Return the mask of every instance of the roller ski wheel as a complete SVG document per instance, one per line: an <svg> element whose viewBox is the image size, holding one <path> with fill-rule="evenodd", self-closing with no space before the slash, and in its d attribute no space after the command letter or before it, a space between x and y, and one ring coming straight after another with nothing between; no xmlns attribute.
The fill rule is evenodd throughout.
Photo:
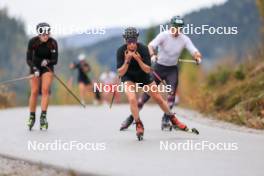
<svg viewBox="0 0 264 176"><path fill-rule="evenodd" d="M172 125L170 124L162 124L161 127L162 132L163 131L167 130L172 131Z"/></svg>
<svg viewBox="0 0 264 176"><path fill-rule="evenodd" d="M199 131L195 128L193 128L191 129L192 133L193 133L197 135L199 135Z"/></svg>
<svg viewBox="0 0 264 176"><path fill-rule="evenodd" d="M31 131L35 123L35 117L30 117L27 124L29 129L29 131Z"/></svg>
<svg viewBox="0 0 264 176"><path fill-rule="evenodd" d="M137 135L138 141L142 141L143 139L143 134L141 133L137 133Z"/></svg>
<svg viewBox="0 0 264 176"><path fill-rule="evenodd" d="M162 117L161 128L162 131L167 130L172 131L172 125L170 124L169 117L165 115Z"/></svg>
<svg viewBox="0 0 264 176"><path fill-rule="evenodd" d="M48 128L48 121L47 123L40 126L40 130L45 130L43 129L47 130Z"/></svg>
<svg viewBox="0 0 264 176"><path fill-rule="evenodd" d="M139 118L139 120L135 122L136 126L136 134L139 141L143 140L144 131L144 127L142 122Z"/></svg>
<svg viewBox="0 0 264 176"><path fill-rule="evenodd" d="M125 130L132 124L134 119L132 115L131 115L121 124L120 131L124 131Z"/></svg>
<svg viewBox="0 0 264 176"><path fill-rule="evenodd" d="M192 133L198 135L199 135L199 131L195 128L190 129L186 127L183 129L179 128L178 126L174 126L175 131L176 130L180 130L185 132Z"/></svg>

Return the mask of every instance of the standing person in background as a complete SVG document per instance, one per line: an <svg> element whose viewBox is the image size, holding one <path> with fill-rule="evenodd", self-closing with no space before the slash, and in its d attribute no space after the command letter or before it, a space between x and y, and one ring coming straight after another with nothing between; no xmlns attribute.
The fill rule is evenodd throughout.
<svg viewBox="0 0 264 176"><path fill-rule="evenodd" d="M47 115L47 111L49 102L49 93L50 89L53 79L53 75L54 67L57 63L58 59L58 49L57 42L54 38L50 37L50 32L51 28L48 23L39 23L36 28L38 35L30 39L28 44L27 55L27 63L30 69L30 74L35 75L30 81L30 86L31 92L29 100L29 104L30 116L27 124L30 131L35 123L36 110L37 102L37 98L39 93L39 89L41 89L41 96L42 94L41 103L41 110L42 110L40 118L40 129L48 129ZM41 81L41 87L39 85Z"/></svg>
<svg viewBox="0 0 264 176"><path fill-rule="evenodd" d="M72 69L77 69L78 71L78 83L80 95L81 101L84 105L85 103L85 96L87 92L91 92L93 91L93 87L92 82L88 76L87 74L91 71L91 68L87 61L85 59L86 56L84 54L80 54L78 57L78 59L69 65L69 68ZM101 102L101 98L100 94L98 90L96 90L95 95L94 105L95 104L99 104L97 103Z"/></svg>

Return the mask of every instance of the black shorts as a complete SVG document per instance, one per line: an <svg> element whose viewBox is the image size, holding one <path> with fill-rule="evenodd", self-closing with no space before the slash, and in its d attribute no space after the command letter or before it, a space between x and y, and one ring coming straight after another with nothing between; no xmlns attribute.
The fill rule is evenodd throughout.
<svg viewBox="0 0 264 176"><path fill-rule="evenodd" d="M142 86L147 85L148 85L154 81L152 77L148 74L144 75L123 75L125 76L121 77L121 81L123 82L130 81L134 83L141 83Z"/></svg>
<svg viewBox="0 0 264 176"><path fill-rule="evenodd" d="M47 68L43 67L39 68L38 69L40 73L40 76L47 72L49 72L49 70ZM33 74L34 74L34 72L33 68L30 68L30 72L28 73ZM53 71L54 71L54 67L48 67Z"/></svg>
<svg viewBox="0 0 264 176"><path fill-rule="evenodd" d="M91 83L91 81L88 76L83 77L85 76L79 76L78 79L78 83L82 83L86 85L92 84Z"/></svg>
<svg viewBox="0 0 264 176"><path fill-rule="evenodd" d="M177 90L178 82L178 67L177 65L173 66L167 66L161 65L157 63L154 66L154 70L159 77L163 80L169 85L171 86L172 90L171 94L175 94L176 90ZM154 75L153 74L154 79L156 83L156 84L160 84L160 80Z"/></svg>

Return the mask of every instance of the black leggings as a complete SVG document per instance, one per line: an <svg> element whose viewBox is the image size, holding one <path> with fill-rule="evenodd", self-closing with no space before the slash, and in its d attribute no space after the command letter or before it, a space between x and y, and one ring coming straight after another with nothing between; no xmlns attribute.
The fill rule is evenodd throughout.
<svg viewBox="0 0 264 176"><path fill-rule="evenodd" d="M175 94L177 89L178 83L178 66L164 66L156 63L154 67L154 71L159 75L162 80L165 80L166 84L171 86L172 91L168 94L167 99L168 104L170 109L172 109L174 105L175 101ZM144 104L150 99L150 97L147 93L143 93L143 94L138 100L138 105L139 109L142 109ZM152 73L152 75L154 78L155 83L159 86L160 82Z"/></svg>

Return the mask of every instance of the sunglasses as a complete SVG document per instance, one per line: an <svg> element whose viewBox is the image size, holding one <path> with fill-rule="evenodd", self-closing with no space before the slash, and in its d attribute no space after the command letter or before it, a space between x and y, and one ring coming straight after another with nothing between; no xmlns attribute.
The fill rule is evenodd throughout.
<svg viewBox="0 0 264 176"><path fill-rule="evenodd" d="M137 43L137 39L129 39L125 41L127 42L125 43L130 44L136 44Z"/></svg>

